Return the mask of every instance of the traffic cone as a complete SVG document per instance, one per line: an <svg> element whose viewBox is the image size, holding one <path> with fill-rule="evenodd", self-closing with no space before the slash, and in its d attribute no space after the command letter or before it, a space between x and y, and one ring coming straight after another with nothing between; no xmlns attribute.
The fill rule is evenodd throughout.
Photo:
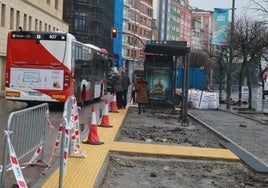
<svg viewBox="0 0 268 188"><path fill-rule="evenodd" d="M102 120L100 126L101 127L109 128L110 127L114 127L112 126L111 126L109 122L108 109L108 99L105 99L105 101L104 112L102 116Z"/></svg>
<svg viewBox="0 0 268 188"><path fill-rule="evenodd" d="M116 96L116 92L114 92L113 96L113 100L111 104L111 108L110 112L117 113L120 111L117 111L117 103Z"/></svg>
<svg viewBox="0 0 268 188"><path fill-rule="evenodd" d="M92 106L92 119L90 128L87 141L83 142L83 144L87 144L98 145L104 144L104 142L100 142L99 139L98 132L97 134L97 130L96 115L95 108L96 107Z"/></svg>

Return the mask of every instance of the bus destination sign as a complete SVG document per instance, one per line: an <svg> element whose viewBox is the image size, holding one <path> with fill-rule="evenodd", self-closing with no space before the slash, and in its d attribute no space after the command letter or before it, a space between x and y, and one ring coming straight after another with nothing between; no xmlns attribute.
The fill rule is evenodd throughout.
<svg viewBox="0 0 268 188"><path fill-rule="evenodd" d="M15 31L11 33L11 38L14 39L26 39L43 40L53 40L66 41L66 33L59 33L53 32L49 33L35 32L27 32L19 31L21 32Z"/></svg>

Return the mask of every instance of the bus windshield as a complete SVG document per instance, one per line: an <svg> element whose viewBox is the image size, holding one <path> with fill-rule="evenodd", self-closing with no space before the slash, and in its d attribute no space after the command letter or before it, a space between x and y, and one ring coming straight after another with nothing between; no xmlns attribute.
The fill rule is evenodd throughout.
<svg viewBox="0 0 268 188"><path fill-rule="evenodd" d="M11 38L9 46L9 50L17 53L12 53L12 57L11 63L18 64L31 64L44 65L51 64L55 65L63 62L64 55L66 42L65 40L48 40L45 37L38 39L38 34L34 35L32 34L30 38L29 33L22 35L15 32L13 32ZM41 59L40 56L44 56Z"/></svg>

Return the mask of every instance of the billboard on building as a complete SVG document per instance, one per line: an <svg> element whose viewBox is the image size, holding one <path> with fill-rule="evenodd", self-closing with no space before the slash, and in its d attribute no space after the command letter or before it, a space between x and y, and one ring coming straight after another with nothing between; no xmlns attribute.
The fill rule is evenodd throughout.
<svg viewBox="0 0 268 188"><path fill-rule="evenodd" d="M229 9L225 9L215 8L214 11L214 18L213 33L212 44L217 45L226 45L227 41L228 30L229 26Z"/></svg>

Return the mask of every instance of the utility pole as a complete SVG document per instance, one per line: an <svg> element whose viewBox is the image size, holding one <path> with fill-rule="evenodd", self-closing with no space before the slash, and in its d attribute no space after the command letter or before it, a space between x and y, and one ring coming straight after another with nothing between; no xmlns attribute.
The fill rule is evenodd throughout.
<svg viewBox="0 0 268 188"><path fill-rule="evenodd" d="M229 109L230 109L231 101L231 88L232 84L231 81L232 83L231 76L231 69L233 61L233 42L234 26L234 18L235 4L235 0L233 0L232 3L232 9L231 22L230 39L230 57L229 62L227 66L227 72L228 70L227 75L227 104L226 108Z"/></svg>

